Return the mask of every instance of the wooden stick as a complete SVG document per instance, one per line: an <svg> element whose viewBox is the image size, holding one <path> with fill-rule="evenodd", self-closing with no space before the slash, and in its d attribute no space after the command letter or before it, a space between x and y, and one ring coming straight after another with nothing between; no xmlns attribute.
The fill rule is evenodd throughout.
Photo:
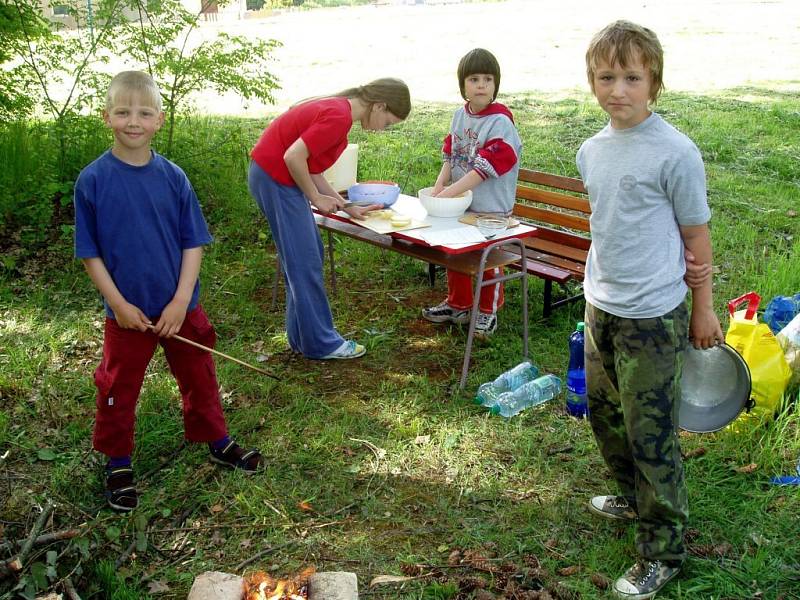
<svg viewBox="0 0 800 600"><path fill-rule="evenodd" d="M70 600L82 600L78 593L74 585L69 577L66 577L63 582L64 591L67 596Z"/></svg>
<svg viewBox="0 0 800 600"><path fill-rule="evenodd" d="M24 542L18 555L4 563L0 563L0 579L12 573L20 572L24 567L24 563L34 544L34 542L43 528L54 509L56 504L49 500L36 520L28 538Z"/></svg>
<svg viewBox="0 0 800 600"><path fill-rule="evenodd" d="M39 535L33 542L34 546L47 544L58 541L70 539L80 536L83 530L74 528L41 535ZM0 543L0 551L11 551L14 546L21 547L24 541L18 541L14 542L8 541L6 542Z"/></svg>
<svg viewBox="0 0 800 600"><path fill-rule="evenodd" d="M285 547L299 543L297 540L291 540L263 550L243 561L234 567L234 572L239 571L262 558Z"/></svg>
<svg viewBox="0 0 800 600"><path fill-rule="evenodd" d="M230 360L274 379L278 380L279 378L275 375L236 358L214 349L203 345L181 336L177 335L172 335L173 338L202 350L212 353ZM147 325L151 330L156 328L152 325Z"/></svg>

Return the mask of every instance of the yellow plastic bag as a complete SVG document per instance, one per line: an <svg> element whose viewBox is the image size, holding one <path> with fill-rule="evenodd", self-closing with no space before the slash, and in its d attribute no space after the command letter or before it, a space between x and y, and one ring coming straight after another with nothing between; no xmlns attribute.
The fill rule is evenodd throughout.
<svg viewBox="0 0 800 600"><path fill-rule="evenodd" d="M791 375L790 369L780 345L771 330L766 324L758 322L756 312L761 299L754 291L728 302L730 321L725 340L727 344L733 347L744 359L750 370L752 386L751 397L754 404L749 414L760 419L771 419L781 407L784 391ZM745 310L736 311L737 307L745 303L749 304Z"/></svg>

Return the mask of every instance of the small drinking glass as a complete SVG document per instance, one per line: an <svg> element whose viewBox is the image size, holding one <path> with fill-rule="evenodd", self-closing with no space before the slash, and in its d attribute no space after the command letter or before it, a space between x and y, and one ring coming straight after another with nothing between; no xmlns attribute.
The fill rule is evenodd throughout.
<svg viewBox="0 0 800 600"><path fill-rule="evenodd" d="M508 226L508 219L502 216L490 215L477 217L476 225L480 233L487 239L491 239L506 230Z"/></svg>

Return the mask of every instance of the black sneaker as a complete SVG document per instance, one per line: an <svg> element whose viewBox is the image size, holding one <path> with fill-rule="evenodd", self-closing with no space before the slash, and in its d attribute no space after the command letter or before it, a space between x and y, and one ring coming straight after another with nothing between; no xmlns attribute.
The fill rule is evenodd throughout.
<svg viewBox="0 0 800 600"><path fill-rule="evenodd" d="M119 467L114 467L106 466L106 486L105 495L108 505L117 512L129 512L135 510L138 506L138 494L135 485L133 469L129 466Z"/></svg>
<svg viewBox="0 0 800 600"><path fill-rule="evenodd" d="M617 520L634 520L638 518L638 514L636 508L629 501L627 497L621 496L605 495L607 496L596 496L591 499L589 507L593 513L606 518Z"/></svg>
<svg viewBox="0 0 800 600"><path fill-rule="evenodd" d="M475 335L482 337L488 337L496 331L498 323L496 314L492 313L482 313L482 312L477 315L475 326Z"/></svg>
<svg viewBox="0 0 800 600"><path fill-rule="evenodd" d="M645 600L651 598L680 572L680 565L671 566L661 561L640 560L627 570L625 574L614 583L613 590L618 597L630 600Z"/></svg>
<svg viewBox="0 0 800 600"><path fill-rule="evenodd" d="M468 323L470 319L470 309L459 309L452 307L445 301L436 306L423 309L422 316L427 320L436 323L450 322L460 324Z"/></svg>

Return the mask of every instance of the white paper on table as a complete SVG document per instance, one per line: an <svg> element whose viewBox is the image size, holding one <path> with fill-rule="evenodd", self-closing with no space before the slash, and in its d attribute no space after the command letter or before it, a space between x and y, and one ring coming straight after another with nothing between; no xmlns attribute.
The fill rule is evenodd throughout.
<svg viewBox="0 0 800 600"><path fill-rule="evenodd" d="M426 242L432 246L443 245L453 246L454 245L462 245L478 243L486 241L486 239L475 227L462 227L453 229L428 231L418 233Z"/></svg>
<svg viewBox="0 0 800 600"><path fill-rule="evenodd" d="M427 217L427 212L420 202L418 198L413 197L401 194L391 208L395 212L401 215L407 216L413 219L421 221Z"/></svg>

